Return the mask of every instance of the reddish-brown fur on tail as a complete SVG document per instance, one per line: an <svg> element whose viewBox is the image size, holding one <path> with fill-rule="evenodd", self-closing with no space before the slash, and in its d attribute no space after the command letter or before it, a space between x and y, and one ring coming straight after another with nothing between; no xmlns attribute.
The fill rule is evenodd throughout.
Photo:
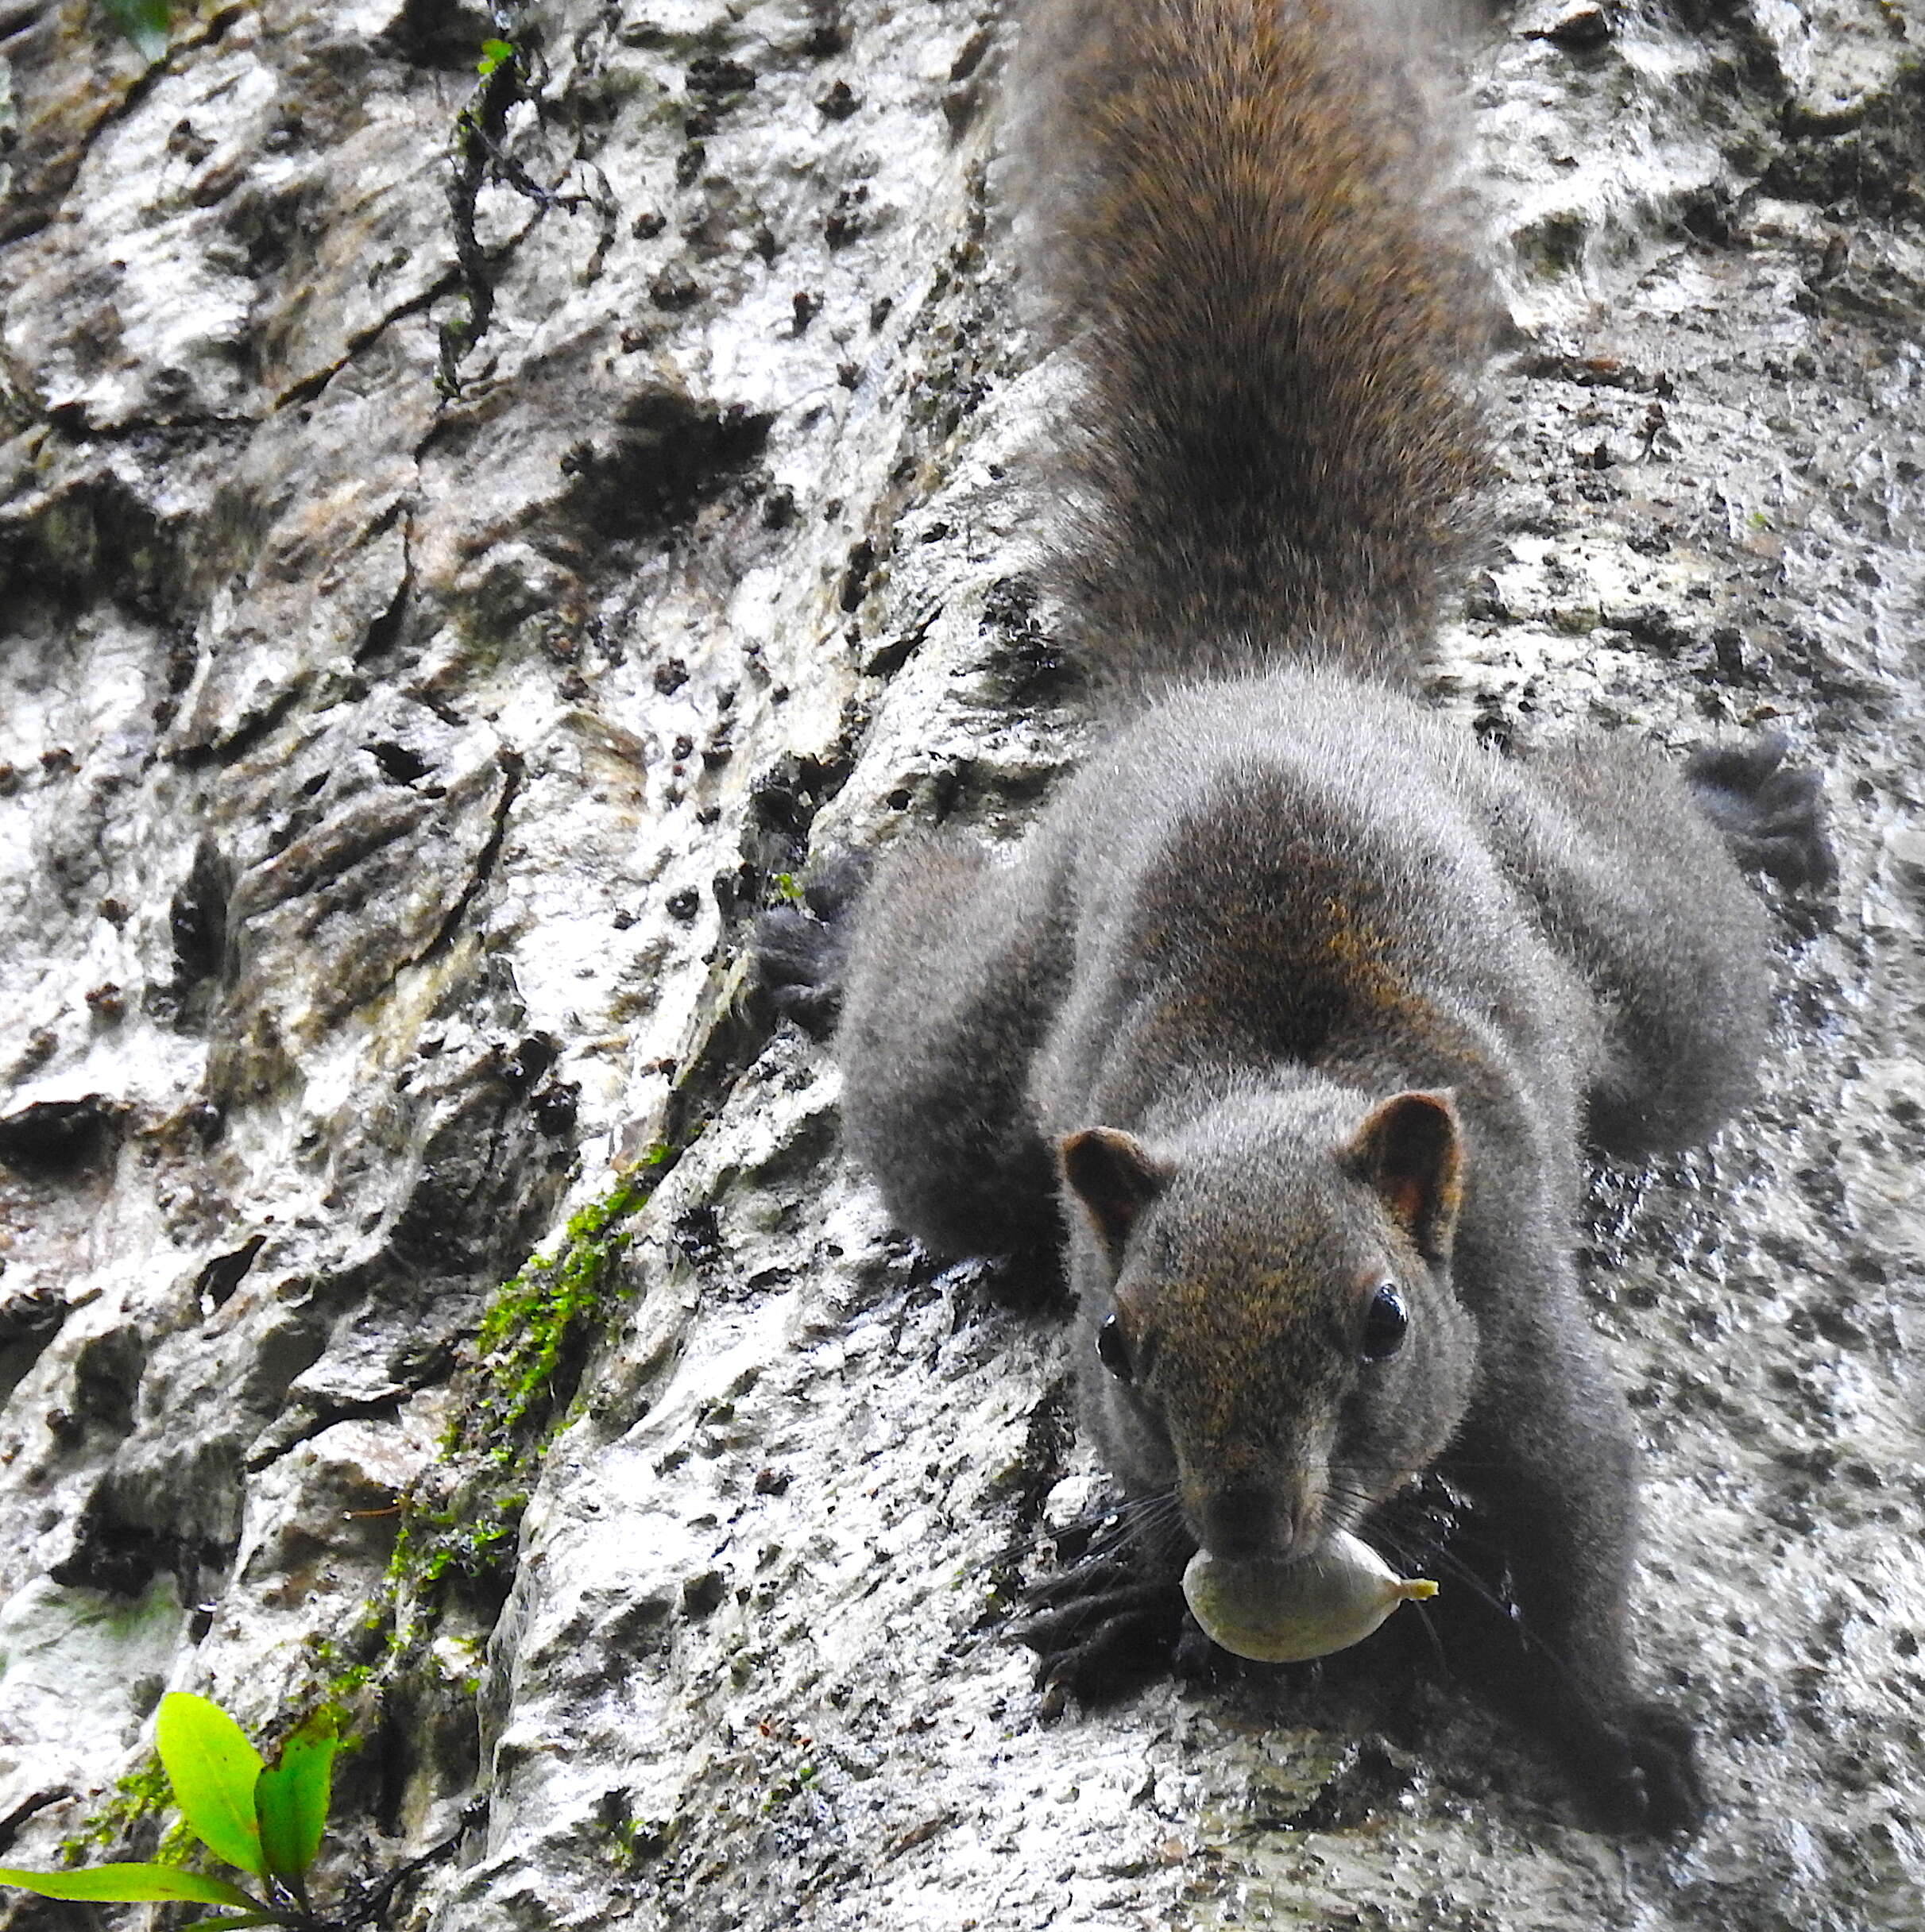
<svg viewBox="0 0 1925 1932"><path fill-rule="evenodd" d="M1054 544L1059 589L1092 670L1128 692L1323 658L1371 677L1398 678L1422 653L1441 576L1462 566L1484 450L1470 384L1489 338L1490 297L1436 187L1451 171L1408 33L1339 0L1044 0L1028 24L1015 89L1017 196L1082 381L1058 434L1062 515Z"/></svg>

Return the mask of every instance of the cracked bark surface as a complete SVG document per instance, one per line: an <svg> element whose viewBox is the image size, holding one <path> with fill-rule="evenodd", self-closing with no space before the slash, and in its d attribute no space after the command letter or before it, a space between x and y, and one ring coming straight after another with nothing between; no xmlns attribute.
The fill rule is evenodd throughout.
<svg viewBox="0 0 1925 1932"><path fill-rule="evenodd" d="M836 1153L834 1076L822 1051L740 998L747 925L810 857L939 817L1013 833L1075 753L1080 723L1025 589L1022 471L1053 377L1026 342L987 194L999 29L986 6L562 0L494 14L452 0L201 7L150 68L80 0L0 13L7 185L0 264L0 1837L32 1864L99 1814L165 1687L204 1690L271 1737L323 1694L344 1695L366 1742L346 1767L327 1881L385 1872L459 1836L398 1891L390 1922L416 1928L1225 1926L1884 1928L1919 1923L1925 1521L1919 1374L1925 834L1919 815L1925 95L1910 3L1521 11L1474 60L1481 158L1517 335L1498 369L1504 541L1441 646L1433 687L1469 729L1518 738L1592 723L1685 747L1768 721L1826 767L1845 872L1830 899L1780 906L1781 1037L1765 1099L1704 1156L1594 1187L1590 1291L1646 1436L1645 1665L1699 1720L1717 1816L1692 1845L1619 1849L1570 1826L1553 1787L1447 1686L1361 1659L1320 1687L1258 1671L1042 1722L1026 1656L1002 1635L1010 1592L1096 1494L1065 1417L1061 1334L980 1268L933 1275ZM481 41L506 30L530 63L492 118L463 235L448 188ZM6 1897L0 1925L62 1931L146 1918ZM474 272L489 289L485 330L459 338Z"/></svg>

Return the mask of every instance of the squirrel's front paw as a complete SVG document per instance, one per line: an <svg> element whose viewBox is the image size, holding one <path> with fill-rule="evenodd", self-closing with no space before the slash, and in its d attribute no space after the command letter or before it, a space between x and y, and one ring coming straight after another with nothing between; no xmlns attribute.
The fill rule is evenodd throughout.
<svg viewBox="0 0 1925 1932"><path fill-rule="evenodd" d="M1684 773L1700 806L1718 826L1741 865L1768 873L1788 886L1825 885L1836 875L1836 863L1826 832L1822 775L1811 769L1784 765L1788 742L1776 733L1757 733L1734 744L1702 749L1688 760Z"/></svg>
<svg viewBox="0 0 1925 1932"><path fill-rule="evenodd" d="M1608 1727L1571 1765L1589 1822L1597 1829L1623 1836L1678 1834L1695 1832L1703 1822L1707 1806L1695 1761L1692 1732L1687 1722L1663 1705L1651 1703L1635 1706L1621 1726Z"/></svg>
<svg viewBox="0 0 1925 1932"><path fill-rule="evenodd" d="M1104 1555L1090 1559L1030 1591L1034 1612L1013 1627L1011 1636L1038 1653L1038 1681L1043 1689L1042 1714L1046 1718L1059 1715L1071 1696L1088 1702L1114 1697L1170 1666L1184 1631L1187 1613L1178 1580L1150 1578L1125 1559Z"/></svg>

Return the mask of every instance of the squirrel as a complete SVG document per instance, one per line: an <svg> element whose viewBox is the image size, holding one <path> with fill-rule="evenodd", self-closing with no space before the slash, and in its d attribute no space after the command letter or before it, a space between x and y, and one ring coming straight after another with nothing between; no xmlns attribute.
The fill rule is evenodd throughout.
<svg viewBox="0 0 1925 1932"><path fill-rule="evenodd" d="M845 860L760 929L761 973L778 1008L837 1032L845 1140L899 1224L944 1258L1067 1246L1083 1423L1127 1491L1170 1500L1183 1557L1301 1559L1340 1529L1363 1533L1427 1471L1468 1498L1498 1551L1508 1603L1466 1590L1445 1642L1564 1768L1588 1822L1621 1833L1691 1830L1705 1808L1688 1722L1637 1685L1626 1606L1637 1515L1629 1414L1579 1303L1575 1231L1587 1149L1633 1156L1699 1142L1747 1102L1769 1023L1766 914L1741 866L1801 886L1831 877L1819 779L1765 736L1699 752L1680 769L1625 738L1592 735L1521 752L1492 748L1424 705L1413 689L1442 588L1475 551L1486 459L1476 392L1492 309L1464 229L1435 190L1448 171L1418 77L1362 0L1038 0L1015 69L1015 175L1077 384L1057 444L1049 584L1108 732L1013 850L942 831L900 839L873 869ZM1030 1626L1053 1682L1098 1688L1136 1593L1100 1564L1087 1590Z"/></svg>

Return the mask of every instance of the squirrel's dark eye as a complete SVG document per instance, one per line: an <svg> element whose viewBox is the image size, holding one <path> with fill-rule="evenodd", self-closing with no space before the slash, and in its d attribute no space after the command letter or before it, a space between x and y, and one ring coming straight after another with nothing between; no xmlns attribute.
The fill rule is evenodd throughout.
<svg viewBox="0 0 1925 1932"><path fill-rule="evenodd" d="M1112 1313L1103 1323L1097 1331L1096 1350L1100 1360L1111 1374L1125 1382L1131 1381L1134 1372L1129 1347L1118 1316Z"/></svg>
<svg viewBox="0 0 1925 1932"><path fill-rule="evenodd" d="M1403 1344L1409 1320L1403 1300L1392 1284L1386 1283L1377 1288L1366 1313L1363 1329L1362 1353L1366 1362L1382 1361L1395 1354Z"/></svg>

